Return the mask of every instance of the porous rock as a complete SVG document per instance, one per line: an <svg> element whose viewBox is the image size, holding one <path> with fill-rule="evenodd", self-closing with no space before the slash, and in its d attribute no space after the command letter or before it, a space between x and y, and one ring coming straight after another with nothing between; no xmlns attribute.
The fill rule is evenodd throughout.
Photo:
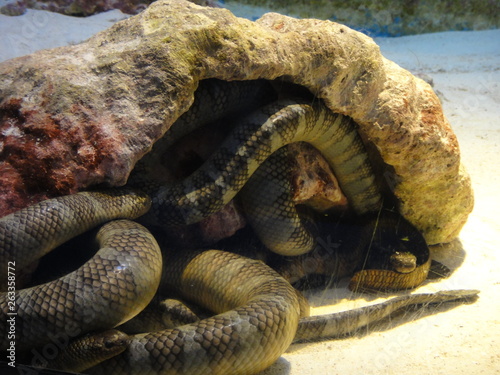
<svg viewBox="0 0 500 375"><path fill-rule="evenodd" d="M401 213L421 230L429 243L447 242L456 237L472 208L473 198L468 175L461 166L458 142L442 111L441 104L429 85L383 57L371 38L334 22L309 19L298 20L271 12L254 22L236 17L225 9L205 8L182 0L156 1L141 14L118 23L81 44L48 50L0 63L0 175L0 214L4 214L45 197L71 193L100 184L119 186L124 184L136 161L149 151L153 144L190 105L199 80L213 78L226 80L277 79L301 85L323 100L332 111L351 116L359 125L359 130L378 163L378 169L397 199Z"/></svg>
<svg viewBox="0 0 500 375"><path fill-rule="evenodd" d="M325 212L333 210L340 211L348 211L348 202L339 185L338 181L332 171L328 164L319 151L307 143L299 142L289 145L289 151L290 167L291 171L290 176L292 187L292 199L295 204L304 204L320 212Z"/></svg>

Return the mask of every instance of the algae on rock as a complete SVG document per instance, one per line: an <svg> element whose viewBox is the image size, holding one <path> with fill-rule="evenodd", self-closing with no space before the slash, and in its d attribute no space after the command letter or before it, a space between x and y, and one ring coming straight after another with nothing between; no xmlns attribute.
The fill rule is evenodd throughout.
<svg viewBox="0 0 500 375"><path fill-rule="evenodd" d="M457 139L443 114L440 102L429 85L383 57L372 39L341 24L313 19L296 19L271 12L255 22L236 17L227 10L201 7L182 0L156 1L142 13L121 22L78 45L41 51L0 64L0 126L5 130L0 134L1 215L50 196L68 194L100 184L119 186L124 185L134 165L189 107L199 80L211 78L226 80L277 79L302 86L323 100L332 111L350 116L358 123L360 134L379 159L381 177L388 179L401 213L423 232L429 243L447 242L456 237L472 209L473 199L469 178L461 166Z"/></svg>
<svg viewBox="0 0 500 375"><path fill-rule="evenodd" d="M500 2L493 0L480 1L470 0L457 1L453 0L379 0L375 1L359 0L344 1L340 0L295 0L291 1L277 0L226 0L229 7L236 4L244 4L262 6L280 13L306 18L327 19L343 23L358 30L362 30L370 34L388 36L394 36L456 30L474 30L491 29L500 27Z"/></svg>

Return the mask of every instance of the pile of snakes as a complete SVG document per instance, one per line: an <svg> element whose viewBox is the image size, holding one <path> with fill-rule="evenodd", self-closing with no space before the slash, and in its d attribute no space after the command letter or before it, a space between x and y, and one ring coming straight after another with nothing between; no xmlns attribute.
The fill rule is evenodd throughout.
<svg viewBox="0 0 500 375"><path fill-rule="evenodd" d="M24 357L26 365L95 374L256 374L274 363L293 342L314 340L351 334L368 322L379 320L397 310L410 305L472 299L478 292L461 290L426 294L407 294L380 304L338 314L310 317L307 301L290 283L313 273L322 273L334 278L351 277L351 290L395 290L415 288L428 277L432 264L427 246L421 234L397 214L383 207L383 197L366 149L351 118L331 112L319 99L299 95L294 99L275 94L268 82L255 81L232 83L207 79L199 84L193 105L137 165L126 187L106 190L87 191L43 201L0 219L0 278L3 291L0 295L0 348L8 354L13 344L19 361ZM305 216L292 202L287 145L295 142L307 142L319 150L332 169L349 204L353 217L346 222L331 223L320 215ZM173 249L150 232L160 228L175 228L196 223L221 209L233 199L237 200L258 242L273 255L273 266L234 252L210 248L194 250ZM15 268L18 279L51 250L95 227L99 250L77 269L58 278L22 289L8 290L9 268ZM196 129L213 122L230 123L227 138L191 175L179 181L162 181L162 156L176 141ZM320 237L324 232L337 237L338 245L326 250ZM173 295L201 308L197 315L184 304L159 298ZM358 222L355 232L348 229L354 219ZM6 324L13 317L16 325Z"/></svg>

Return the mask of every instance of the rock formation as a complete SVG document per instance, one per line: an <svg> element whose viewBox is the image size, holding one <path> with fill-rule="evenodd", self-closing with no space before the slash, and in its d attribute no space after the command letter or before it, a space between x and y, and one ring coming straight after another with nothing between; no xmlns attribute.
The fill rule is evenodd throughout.
<svg viewBox="0 0 500 375"><path fill-rule="evenodd" d="M133 166L189 107L198 81L209 78L228 80L251 80L260 78L299 84L324 101L332 111L351 116L359 125L359 131L372 153L379 172L398 200L401 213L421 230L429 243L447 242L456 237L472 208L473 200L469 178L461 166L457 139L443 114L440 102L429 85L383 57L372 39L341 24L311 19L298 20L271 12L254 22L236 17L226 10L200 7L185 0L156 1L145 12L118 23L81 44L39 52L0 63L0 216L46 197L71 193L101 184L116 186L124 185Z"/></svg>

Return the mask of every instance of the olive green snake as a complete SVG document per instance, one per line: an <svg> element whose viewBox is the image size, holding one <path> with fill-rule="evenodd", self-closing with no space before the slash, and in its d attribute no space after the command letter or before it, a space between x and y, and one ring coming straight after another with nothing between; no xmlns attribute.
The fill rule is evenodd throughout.
<svg viewBox="0 0 500 375"><path fill-rule="evenodd" d="M133 219L145 213L144 222L165 225L189 224L218 211L249 182L242 194L243 205L249 209L269 206L256 197L250 184L262 184L263 179L251 178L261 164L285 145L296 141L307 141L320 150L335 172L353 210L359 214L378 210L382 199L367 155L354 123L345 116L334 114L318 101L284 99L274 102L239 120L241 124L230 135L227 141L208 159L200 170L181 182L168 185L146 182L138 185L152 198L152 209L147 196L131 190L83 193L46 201L0 219L0 261L3 279L7 277L5 263L14 262L16 269L27 267L52 247L92 227L113 219ZM295 339L310 339L302 328L311 321L303 317L305 309L291 285L276 272L260 262L225 252L211 250L205 252L175 255L166 258L163 273L168 275L162 283L219 315L177 328L131 336L125 339L119 336L121 354L109 353L112 358L93 369L94 373L108 373L173 374L245 374L256 373L272 364ZM137 314L150 302L160 283L162 258L157 242L145 227L127 220L117 220L104 225L98 235L101 248L93 258L75 272L47 284L17 291L14 305L6 292L0 295L1 316L4 322L14 312L16 321L16 345L19 350L42 346L62 333L71 338L88 332L113 328ZM317 247L314 234L303 228L293 207L289 207L284 240L292 240L293 256L310 252ZM270 225L251 218L252 224L264 243L279 253L285 253L283 242L269 243L269 235L263 233ZM394 283L396 289L417 286L425 278L429 262L427 258L417 269L423 270L417 281ZM7 331L1 331L0 346L4 351L9 345ZM360 273L360 278L376 278L379 273ZM286 196L286 191L268 187L267 189ZM463 297L459 295L440 297L444 300ZM395 274L389 270L382 273L382 278ZM88 359L82 366L87 367L95 363ZM267 210L266 220L276 220ZM237 285L236 291L224 286ZM40 249L40 254L34 255L34 249ZM256 213L253 218L264 217Z"/></svg>

